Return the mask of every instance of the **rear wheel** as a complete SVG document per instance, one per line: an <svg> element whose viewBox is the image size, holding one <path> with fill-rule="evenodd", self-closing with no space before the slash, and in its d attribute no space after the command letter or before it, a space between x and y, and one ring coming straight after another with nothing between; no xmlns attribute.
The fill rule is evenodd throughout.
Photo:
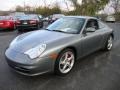
<svg viewBox="0 0 120 90"><path fill-rule="evenodd" d="M24 30L22 29L17 29L19 33L24 32Z"/></svg>
<svg viewBox="0 0 120 90"><path fill-rule="evenodd" d="M19 29L18 28L18 32L21 32L23 30Z"/></svg>
<svg viewBox="0 0 120 90"><path fill-rule="evenodd" d="M112 36L108 36L110 37L108 38L105 46L105 50L110 51L112 49L113 45L113 37Z"/></svg>
<svg viewBox="0 0 120 90"><path fill-rule="evenodd" d="M61 52L57 59L55 63L55 73L59 75L65 75L69 73L72 69L74 65L75 61L75 55L73 50L71 49L65 49L65 50Z"/></svg>
<svg viewBox="0 0 120 90"><path fill-rule="evenodd" d="M16 30L16 25L14 23L14 30Z"/></svg>

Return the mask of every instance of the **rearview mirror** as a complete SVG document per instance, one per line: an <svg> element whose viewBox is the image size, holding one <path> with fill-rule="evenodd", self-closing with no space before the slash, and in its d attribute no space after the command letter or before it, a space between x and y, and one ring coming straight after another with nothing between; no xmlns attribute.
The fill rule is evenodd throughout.
<svg viewBox="0 0 120 90"><path fill-rule="evenodd" d="M88 27L90 28L86 28L86 32L95 32L96 29L92 27Z"/></svg>

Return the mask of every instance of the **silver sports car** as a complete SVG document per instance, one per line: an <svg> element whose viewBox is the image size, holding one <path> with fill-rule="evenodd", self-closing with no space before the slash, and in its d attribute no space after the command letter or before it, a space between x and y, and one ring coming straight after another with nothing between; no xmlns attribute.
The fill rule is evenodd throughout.
<svg viewBox="0 0 120 90"><path fill-rule="evenodd" d="M62 75L68 74L72 69L76 60L79 60L80 58L85 56L97 50L103 49L108 51L112 50L114 34L113 36L113 30L99 20L93 17L81 16L66 16L59 19L45 29L44 30L34 31L30 32L20 35L13 40L6 51L5 54L8 64L12 69L22 74L32 76L42 74L48 72L54 72L55 74Z"/></svg>

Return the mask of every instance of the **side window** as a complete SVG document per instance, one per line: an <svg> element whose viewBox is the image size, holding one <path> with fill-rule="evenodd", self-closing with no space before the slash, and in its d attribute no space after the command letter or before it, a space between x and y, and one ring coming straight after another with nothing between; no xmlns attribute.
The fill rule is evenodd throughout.
<svg viewBox="0 0 120 90"><path fill-rule="evenodd" d="M104 23L103 23L100 21L98 21L99 27L99 29L101 29L105 27Z"/></svg>
<svg viewBox="0 0 120 90"><path fill-rule="evenodd" d="M91 19L87 22L86 28L95 28L95 30L99 29L99 28L97 20Z"/></svg>

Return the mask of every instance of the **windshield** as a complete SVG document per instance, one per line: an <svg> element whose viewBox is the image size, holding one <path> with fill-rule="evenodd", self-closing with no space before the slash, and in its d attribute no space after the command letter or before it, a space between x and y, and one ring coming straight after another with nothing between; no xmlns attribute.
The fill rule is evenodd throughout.
<svg viewBox="0 0 120 90"><path fill-rule="evenodd" d="M26 15L22 15L24 16L16 16L16 18L20 20L24 19L28 19L28 16Z"/></svg>
<svg viewBox="0 0 120 90"><path fill-rule="evenodd" d="M33 19L38 20L39 19L37 15L29 15L29 19Z"/></svg>
<svg viewBox="0 0 120 90"><path fill-rule="evenodd" d="M73 18L69 17L66 17L59 19L49 26L48 26L47 30L54 31L59 31L67 33L76 34L80 32L84 24L85 20L86 19L81 18L77 18L71 17Z"/></svg>
<svg viewBox="0 0 120 90"><path fill-rule="evenodd" d="M56 14L52 16L54 17L52 18L60 18L64 16L65 15L60 14Z"/></svg>
<svg viewBox="0 0 120 90"><path fill-rule="evenodd" d="M4 20L5 16L0 16L0 20Z"/></svg>
<svg viewBox="0 0 120 90"><path fill-rule="evenodd" d="M0 20L13 20L14 18L10 16L0 16Z"/></svg>
<svg viewBox="0 0 120 90"><path fill-rule="evenodd" d="M39 18L37 16L31 15L26 15L17 17L19 20L29 20L33 19L37 20Z"/></svg>

